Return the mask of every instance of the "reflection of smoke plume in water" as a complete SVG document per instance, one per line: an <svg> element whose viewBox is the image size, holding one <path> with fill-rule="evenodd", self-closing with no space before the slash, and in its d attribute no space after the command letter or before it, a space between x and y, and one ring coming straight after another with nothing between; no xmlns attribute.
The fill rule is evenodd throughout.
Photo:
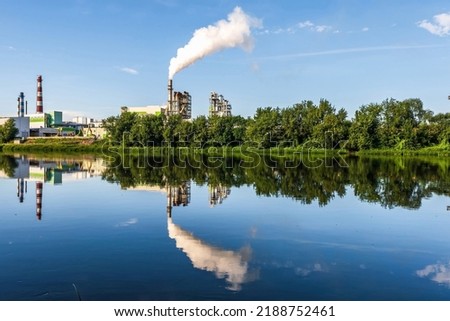
<svg viewBox="0 0 450 321"><path fill-rule="evenodd" d="M221 20L210 26L197 29L189 42L183 47L178 49L176 57L171 59L169 69L169 79L173 79L173 76L178 72L206 56L217 52L227 48L241 47L245 50L250 51L253 47L253 40L251 36L251 27L259 27L262 25L260 20L249 16L242 11L241 7L236 7L228 16L228 20Z"/></svg>
<svg viewBox="0 0 450 321"><path fill-rule="evenodd" d="M217 247L211 246L184 229L173 223L171 218L168 218L168 227L169 237L176 241L176 247L181 249L188 257L191 260L194 267L203 270L214 272L218 278L224 278L230 283L229 290L239 291L241 288L241 284L257 279L258 276L256 272L250 273L248 270L248 264L251 254L251 247L245 247L238 251L225 250Z"/></svg>

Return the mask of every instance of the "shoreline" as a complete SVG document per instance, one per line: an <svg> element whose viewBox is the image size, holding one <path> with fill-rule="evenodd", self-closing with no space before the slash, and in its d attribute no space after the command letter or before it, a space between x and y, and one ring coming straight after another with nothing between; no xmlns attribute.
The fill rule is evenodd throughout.
<svg viewBox="0 0 450 321"><path fill-rule="evenodd" d="M228 156L233 157L246 156L246 154L254 154L277 157L293 157L305 155L332 156L338 155L343 156L417 156L446 157L450 157L450 148L440 145L414 150L381 149L363 150L359 151L337 150L310 148L306 149L301 146L295 147L276 147L266 149L243 145L231 147L222 147L208 146L201 148L193 146L187 147L127 147L112 145L106 140L97 140L82 138L46 139L32 139L20 144L10 143L4 144L0 144L0 153L35 153L39 154L48 153L91 154L102 154L106 156L113 154L123 154L135 156L159 156L175 154L184 155L192 154L210 156Z"/></svg>

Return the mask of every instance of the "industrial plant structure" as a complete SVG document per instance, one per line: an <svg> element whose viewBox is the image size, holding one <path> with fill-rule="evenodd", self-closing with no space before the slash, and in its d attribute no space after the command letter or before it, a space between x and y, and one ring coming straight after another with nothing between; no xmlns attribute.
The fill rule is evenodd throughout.
<svg viewBox="0 0 450 321"><path fill-rule="evenodd" d="M231 109L232 109L231 105L228 100L224 99L223 95L220 95L215 92L211 92L210 99L210 101L209 116L213 116L215 115L223 117L226 116L231 116Z"/></svg>
<svg viewBox="0 0 450 321"><path fill-rule="evenodd" d="M187 91L181 92L173 91L173 84L172 79L169 79L168 84L168 100L167 107L165 111L167 116L176 115L181 115L182 119L191 119L192 115L192 101L191 96Z"/></svg>
<svg viewBox="0 0 450 321"><path fill-rule="evenodd" d="M230 188L220 184L215 186L210 185L208 186L209 196L209 202L211 207L213 207L220 204L229 196L231 192Z"/></svg>

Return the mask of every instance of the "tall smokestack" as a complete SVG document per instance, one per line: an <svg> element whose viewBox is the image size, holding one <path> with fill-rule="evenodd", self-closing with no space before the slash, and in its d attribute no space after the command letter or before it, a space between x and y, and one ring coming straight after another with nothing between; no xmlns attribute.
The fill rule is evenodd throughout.
<svg viewBox="0 0 450 321"><path fill-rule="evenodd" d="M20 117L20 95L17 99L17 116Z"/></svg>
<svg viewBox="0 0 450 321"><path fill-rule="evenodd" d="M19 117L24 117L24 97L25 97L23 92L20 92L19 99L20 97L20 113Z"/></svg>
<svg viewBox="0 0 450 321"><path fill-rule="evenodd" d="M40 74L37 78L37 92L36 109L36 113L43 113L43 105L42 86L42 77Z"/></svg>
<svg viewBox="0 0 450 321"><path fill-rule="evenodd" d="M42 214L42 201L43 187L43 183L41 182L36 182L36 215L38 220L41 220Z"/></svg>
<svg viewBox="0 0 450 321"><path fill-rule="evenodd" d="M168 99L167 114L169 115L172 111L173 93L173 83L172 79L169 79L168 82Z"/></svg>

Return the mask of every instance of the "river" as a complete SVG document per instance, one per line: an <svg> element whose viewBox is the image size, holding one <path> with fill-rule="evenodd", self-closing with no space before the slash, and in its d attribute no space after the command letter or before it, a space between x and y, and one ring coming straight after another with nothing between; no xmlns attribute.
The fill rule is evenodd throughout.
<svg viewBox="0 0 450 321"><path fill-rule="evenodd" d="M83 156L17 156L0 155L0 300L341 300L450 300L450 160L446 158L404 158L348 157L336 159L286 159L245 162L241 159L203 159L199 161Z"/></svg>

